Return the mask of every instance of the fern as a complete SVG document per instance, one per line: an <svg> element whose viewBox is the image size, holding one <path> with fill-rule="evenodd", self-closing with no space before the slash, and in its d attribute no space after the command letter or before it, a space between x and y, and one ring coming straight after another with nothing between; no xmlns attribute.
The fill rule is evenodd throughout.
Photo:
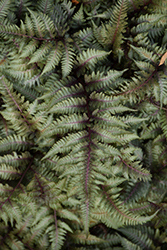
<svg viewBox="0 0 167 250"><path fill-rule="evenodd" d="M3 0L0 4L0 159L0 241L1 249L21 250L28 249L53 250L74 249L79 250L90 249L123 250L127 249L146 250L160 250L160 246L166 247L167 180L166 176L167 160L167 149L166 145L167 133L166 65L165 56L166 50L167 24L166 20L167 6L165 0L138 0L98 1L43 0L35 2L30 0L18 1Z"/></svg>

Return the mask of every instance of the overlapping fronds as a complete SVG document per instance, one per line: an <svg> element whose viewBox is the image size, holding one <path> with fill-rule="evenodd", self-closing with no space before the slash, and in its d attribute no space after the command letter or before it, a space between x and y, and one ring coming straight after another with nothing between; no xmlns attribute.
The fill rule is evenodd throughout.
<svg viewBox="0 0 167 250"><path fill-rule="evenodd" d="M2 0L0 4L0 248L14 250L34 249L45 250L81 249L118 250L132 249L141 250L160 250L159 246L166 243L167 183L167 75L166 48L167 36L166 5L165 0L120 0L116 1L104 0L91 1L83 0L44 0L35 2L31 0L17 1Z"/></svg>

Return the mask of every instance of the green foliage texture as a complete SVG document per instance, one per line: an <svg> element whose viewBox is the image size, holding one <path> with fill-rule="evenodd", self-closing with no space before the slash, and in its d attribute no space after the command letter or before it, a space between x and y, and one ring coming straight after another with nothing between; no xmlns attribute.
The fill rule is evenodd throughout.
<svg viewBox="0 0 167 250"><path fill-rule="evenodd" d="M167 236L167 62L159 63L167 49L167 0L80 0L76 1L64 0L0 0L0 7L0 250L84 250L88 249L103 250L157 250L166 249Z"/></svg>

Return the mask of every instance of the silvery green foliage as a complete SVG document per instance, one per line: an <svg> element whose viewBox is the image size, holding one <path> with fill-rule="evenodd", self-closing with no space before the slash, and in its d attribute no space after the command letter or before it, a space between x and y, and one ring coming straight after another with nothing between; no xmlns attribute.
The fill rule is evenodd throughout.
<svg viewBox="0 0 167 250"><path fill-rule="evenodd" d="M137 250L160 250L160 246L166 241L167 183L166 167L167 149L166 143L167 135L167 74L166 61L159 67L160 61L166 51L167 23L167 5L165 0L120 0L116 1L106 0L78 1L56 0L40 0L36 2L29 0L1 0L0 7L0 99L1 105L0 116L0 249L22 250L26 249L49 250L69 249L82 250L86 249Z"/></svg>

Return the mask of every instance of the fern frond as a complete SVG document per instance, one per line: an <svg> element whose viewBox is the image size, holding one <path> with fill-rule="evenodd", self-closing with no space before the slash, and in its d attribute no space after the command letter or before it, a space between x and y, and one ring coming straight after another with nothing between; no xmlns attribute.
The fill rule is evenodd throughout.
<svg viewBox="0 0 167 250"><path fill-rule="evenodd" d="M165 137L167 137L167 128L166 117L166 113L167 111L163 111L160 118L161 126L162 129L164 133Z"/></svg>
<svg viewBox="0 0 167 250"><path fill-rule="evenodd" d="M88 119L89 118L85 115L84 117L78 114L74 114L70 116L69 115L67 116L62 117L59 119L58 119L51 124L51 126L47 127L42 134L42 136L52 136L56 134L60 134L65 133L67 130L70 131L76 130L74 131L80 130L84 130L86 126L86 122Z"/></svg>
<svg viewBox="0 0 167 250"><path fill-rule="evenodd" d="M118 2L113 9L111 15L109 22L110 23L104 24L103 25L101 29L100 27L100 31L96 30L96 27L94 27L94 34L97 40L105 47L107 46L107 47L111 48L111 46L113 46L114 54L120 48L121 44L123 41L123 37L122 33L124 33L127 25L126 19L127 17L127 2L123 0L119 0Z"/></svg>
<svg viewBox="0 0 167 250"><path fill-rule="evenodd" d="M55 44L57 45L52 49L50 51L48 55L48 59L46 63L42 72L42 74L44 74L49 71L50 71L57 65L58 65L59 62L62 56L61 47L62 47L60 43L59 42Z"/></svg>
<svg viewBox="0 0 167 250"><path fill-rule="evenodd" d="M43 60L41 59L46 56L48 53L51 47L52 46L48 44L50 43L44 43L46 42L42 43L39 49L35 52L31 58L31 60L27 63L30 64L31 64L35 62L39 62Z"/></svg>
<svg viewBox="0 0 167 250"><path fill-rule="evenodd" d="M0 4L0 19L2 19L7 16L10 4L10 0L2 0Z"/></svg>
<svg viewBox="0 0 167 250"><path fill-rule="evenodd" d="M88 69L94 67L96 63L100 60L101 60L106 57L106 56L110 54L110 52L100 51L93 49L89 49L85 51L84 51L78 55L76 59L78 63L76 64L78 67L78 69L82 69L83 67L87 67Z"/></svg>
<svg viewBox="0 0 167 250"><path fill-rule="evenodd" d="M21 151L19 150L24 150L28 149L34 145L31 141L28 140L24 137L13 135L9 136L8 136L0 141L0 148L1 152L5 152L5 151L9 152L9 150L14 151L16 150Z"/></svg>
<svg viewBox="0 0 167 250"><path fill-rule="evenodd" d="M44 14L48 14L52 11L53 1L51 0L47 1L49 0L42 0L38 1L37 7L39 11L43 13Z"/></svg>
<svg viewBox="0 0 167 250"><path fill-rule="evenodd" d="M36 101L35 100L37 97L38 99L39 93L36 89L31 89L31 88L27 86L28 87L24 86L23 88L23 84L19 84L15 82L13 82L13 88L23 96L24 95L26 99L30 102Z"/></svg>
<svg viewBox="0 0 167 250"><path fill-rule="evenodd" d="M51 108L49 112L52 113L52 112L55 113L65 113L65 114L69 113L73 113L74 111L78 113L83 112L86 106L86 102L84 98L79 98L80 97L76 98L69 98L68 100L64 100L61 102L55 105Z"/></svg>
<svg viewBox="0 0 167 250"><path fill-rule="evenodd" d="M119 204L118 199L118 194L116 195L114 190L108 187L110 186L108 185L104 187L102 187L102 189L103 195L107 197L108 204L111 204L104 207L99 205L103 198L103 196L102 195L98 202L99 208L97 211L93 211L93 217L96 218L97 218L109 227L116 228L118 228L125 225L131 225L142 224L148 221L155 216L158 212L157 210L156 213L150 217L151 216L141 216L133 214L129 211L123 207ZM113 222L112 220L113 217Z"/></svg>
<svg viewBox="0 0 167 250"><path fill-rule="evenodd" d="M146 197L147 196L149 192L150 184L149 182L138 181L132 180L126 185L124 192L122 192L121 196L122 204L121 202L122 206L124 203L129 205L133 203L132 208L134 204L136 204L138 205L144 196ZM149 206L147 202L147 206L146 204L145 209L146 207L148 208ZM146 189L147 191L147 192L145 191Z"/></svg>
<svg viewBox="0 0 167 250"><path fill-rule="evenodd" d="M151 179L151 175L147 169L142 168L142 166L139 161L134 162L134 157L132 156L128 158L131 160L131 164L128 164L127 160L125 160L121 159L122 163L124 164L123 169L123 174L126 178L128 175L131 176L131 178L135 179L139 179L145 181L149 181Z"/></svg>
<svg viewBox="0 0 167 250"><path fill-rule="evenodd" d="M142 47L138 48L132 45L131 44L132 49L137 52L140 57L145 60L153 63L156 61L157 57L157 55L152 53L154 52L153 51L149 52L149 51L143 48Z"/></svg>
<svg viewBox="0 0 167 250"><path fill-rule="evenodd" d="M5 110L3 111L1 111L1 113L4 118L4 119L9 120L13 124L14 128L15 131L19 131L21 136L22 135L30 132L30 120L27 119L25 110L29 104L28 102L24 102L24 98L22 98L14 92L12 87L5 78L2 78L1 81L0 91L3 96L4 106L5 107L10 107L10 111L6 112ZM24 127L23 123L27 125ZM21 115L22 119L19 119Z"/></svg>
<svg viewBox="0 0 167 250"><path fill-rule="evenodd" d="M32 21L32 25L34 30L37 37L42 38L43 38L43 34L45 31L45 24L40 16L41 15L39 15L34 12L30 10L29 11L31 15ZM51 23L50 27L52 25L53 27L53 22L49 22ZM45 15L44 13L43 16ZM47 16L46 17L48 20Z"/></svg>
<svg viewBox="0 0 167 250"><path fill-rule="evenodd" d="M71 237L73 242L76 244L91 245L101 244L101 243L105 242L105 240L97 237L93 235L89 234L88 237L86 237L84 232L77 232L74 234L70 234Z"/></svg>
<svg viewBox="0 0 167 250"><path fill-rule="evenodd" d="M78 46L79 46L79 52L81 52L80 50L86 48L90 48L94 40L94 38L93 34L92 29L87 27L87 28L84 29L79 31L80 32L76 32L74 35L74 42L75 40Z"/></svg>
<svg viewBox="0 0 167 250"><path fill-rule="evenodd" d="M74 63L74 51L72 47L73 46L69 46L71 45L67 43L64 44L62 59L62 75L63 77L67 77L71 71Z"/></svg>
<svg viewBox="0 0 167 250"><path fill-rule="evenodd" d="M88 136L88 133L85 131L80 132L71 134L70 134L66 137L58 141L57 142L51 149L44 157L43 159L45 159L58 153L59 152L63 152L64 150L64 149L68 151L76 144L76 142L80 141L84 139ZM65 145L65 149L64 147Z"/></svg>
<svg viewBox="0 0 167 250"><path fill-rule="evenodd" d="M106 112L107 113L98 114L93 116L96 125L94 126L95 130L98 129L98 126L103 128L105 127L108 131L108 132L115 127L127 127L127 125L120 120ZM115 111L114 109L113 113ZM112 133L114 132L112 131L111 131ZM120 132L119 130L118 134ZM117 131L116 129L115 131Z"/></svg>
<svg viewBox="0 0 167 250"><path fill-rule="evenodd" d="M75 7L72 6L72 2L67 2L69 1L65 0L62 4L63 9L67 12L68 18L70 19L72 15L75 10Z"/></svg>
<svg viewBox="0 0 167 250"><path fill-rule="evenodd" d="M166 18L164 14L160 13L155 13L157 14L151 14L141 15L139 19L138 20L138 25L134 28L133 29L133 33L135 29L136 34L137 33L146 32L144 33L148 32L148 36L152 39L156 39L158 36L162 36L164 31L164 27L165 27L167 23L166 22Z"/></svg>
<svg viewBox="0 0 167 250"><path fill-rule="evenodd" d="M99 72L98 71L96 75L94 71L91 75L85 75L85 82L87 86L87 89L91 91L101 89L103 88L104 89L108 87L108 88L112 89L112 85L113 87L116 81L126 70L126 69L121 72L117 71L111 71L113 70L108 71L106 76L103 75L103 73Z"/></svg>
<svg viewBox="0 0 167 250"><path fill-rule="evenodd" d="M1 220L3 220L6 226L7 224L8 226L8 222L12 224L10 225L13 226L15 222L16 224L17 222L18 226L21 221L21 210L16 202L11 200L11 199L7 202L3 202L2 198L0 201L0 205L1 215L0 213ZM11 209L12 208L14 209Z"/></svg>
<svg viewBox="0 0 167 250"><path fill-rule="evenodd" d="M134 1L128 0L128 2L129 6L128 11L135 11L139 9L141 8L139 7L146 6L149 4L149 0L148 0L144 2L141 0L132 0Z"/></svg>
<svg viewBox="0 0 167 250"><path fill-rule="evenodd" d="M150 126L145 128L142 133L141 138L144 139L156 138L161 131L161 130L158 123L151 123Z"/></svg>
<svg viewBox="0 0 167 250"><path fill-rule="evenodd" d="M123 233L128 239L129 240L134 244L132 245L136 245L139 246L135 249L144 249L149 248L147 249L152 249L153 243L151 237L154 233L154 232L149 226L148 228L144 227L142 228L138 226L136 229L128 227L126 230L122 228L117 230L119 231L117 232ZM148 233L144 232L143 228L147 230L148 230ZM124 245L124 240L122 241L123 245ZM127 244L129 244L128 242L127 240ZM148 237L149 234L149 239Z"/></svg>
<svg viewBox="0 0 167 250"><path fill-rule="evenodd" d="M49 84L46 88L47 93L40 97L39 99L45 99L49 97L51 98L49 101L49 108L51 108L55 105L58 104L60 105L62 101L67 99L67 98L72 100L72 98L74 103L76 99L75 99L72 97L82 96L84 91L83 87L81 84L77 84L69 88L68 86L66 87L63 86L64 84L67 85L66 82L68 82L73 81L75 84L76 80L75 79L70 77L71 78L68 78L64 81L59 80L58 82L56 79L54 86L53 84ZM82 97L78 98L81 99L81 98ZM48 109L48 106L47 107Z"/></svg>
<svg viewBox="0 0 167 250"><path fill-rule="evenodd" d="M83 5L81 5L79 9L74 15L72 19L72 24L71 24L73 28L77 28L83 26L84 26L85 21L84 16Z"/></svg>

